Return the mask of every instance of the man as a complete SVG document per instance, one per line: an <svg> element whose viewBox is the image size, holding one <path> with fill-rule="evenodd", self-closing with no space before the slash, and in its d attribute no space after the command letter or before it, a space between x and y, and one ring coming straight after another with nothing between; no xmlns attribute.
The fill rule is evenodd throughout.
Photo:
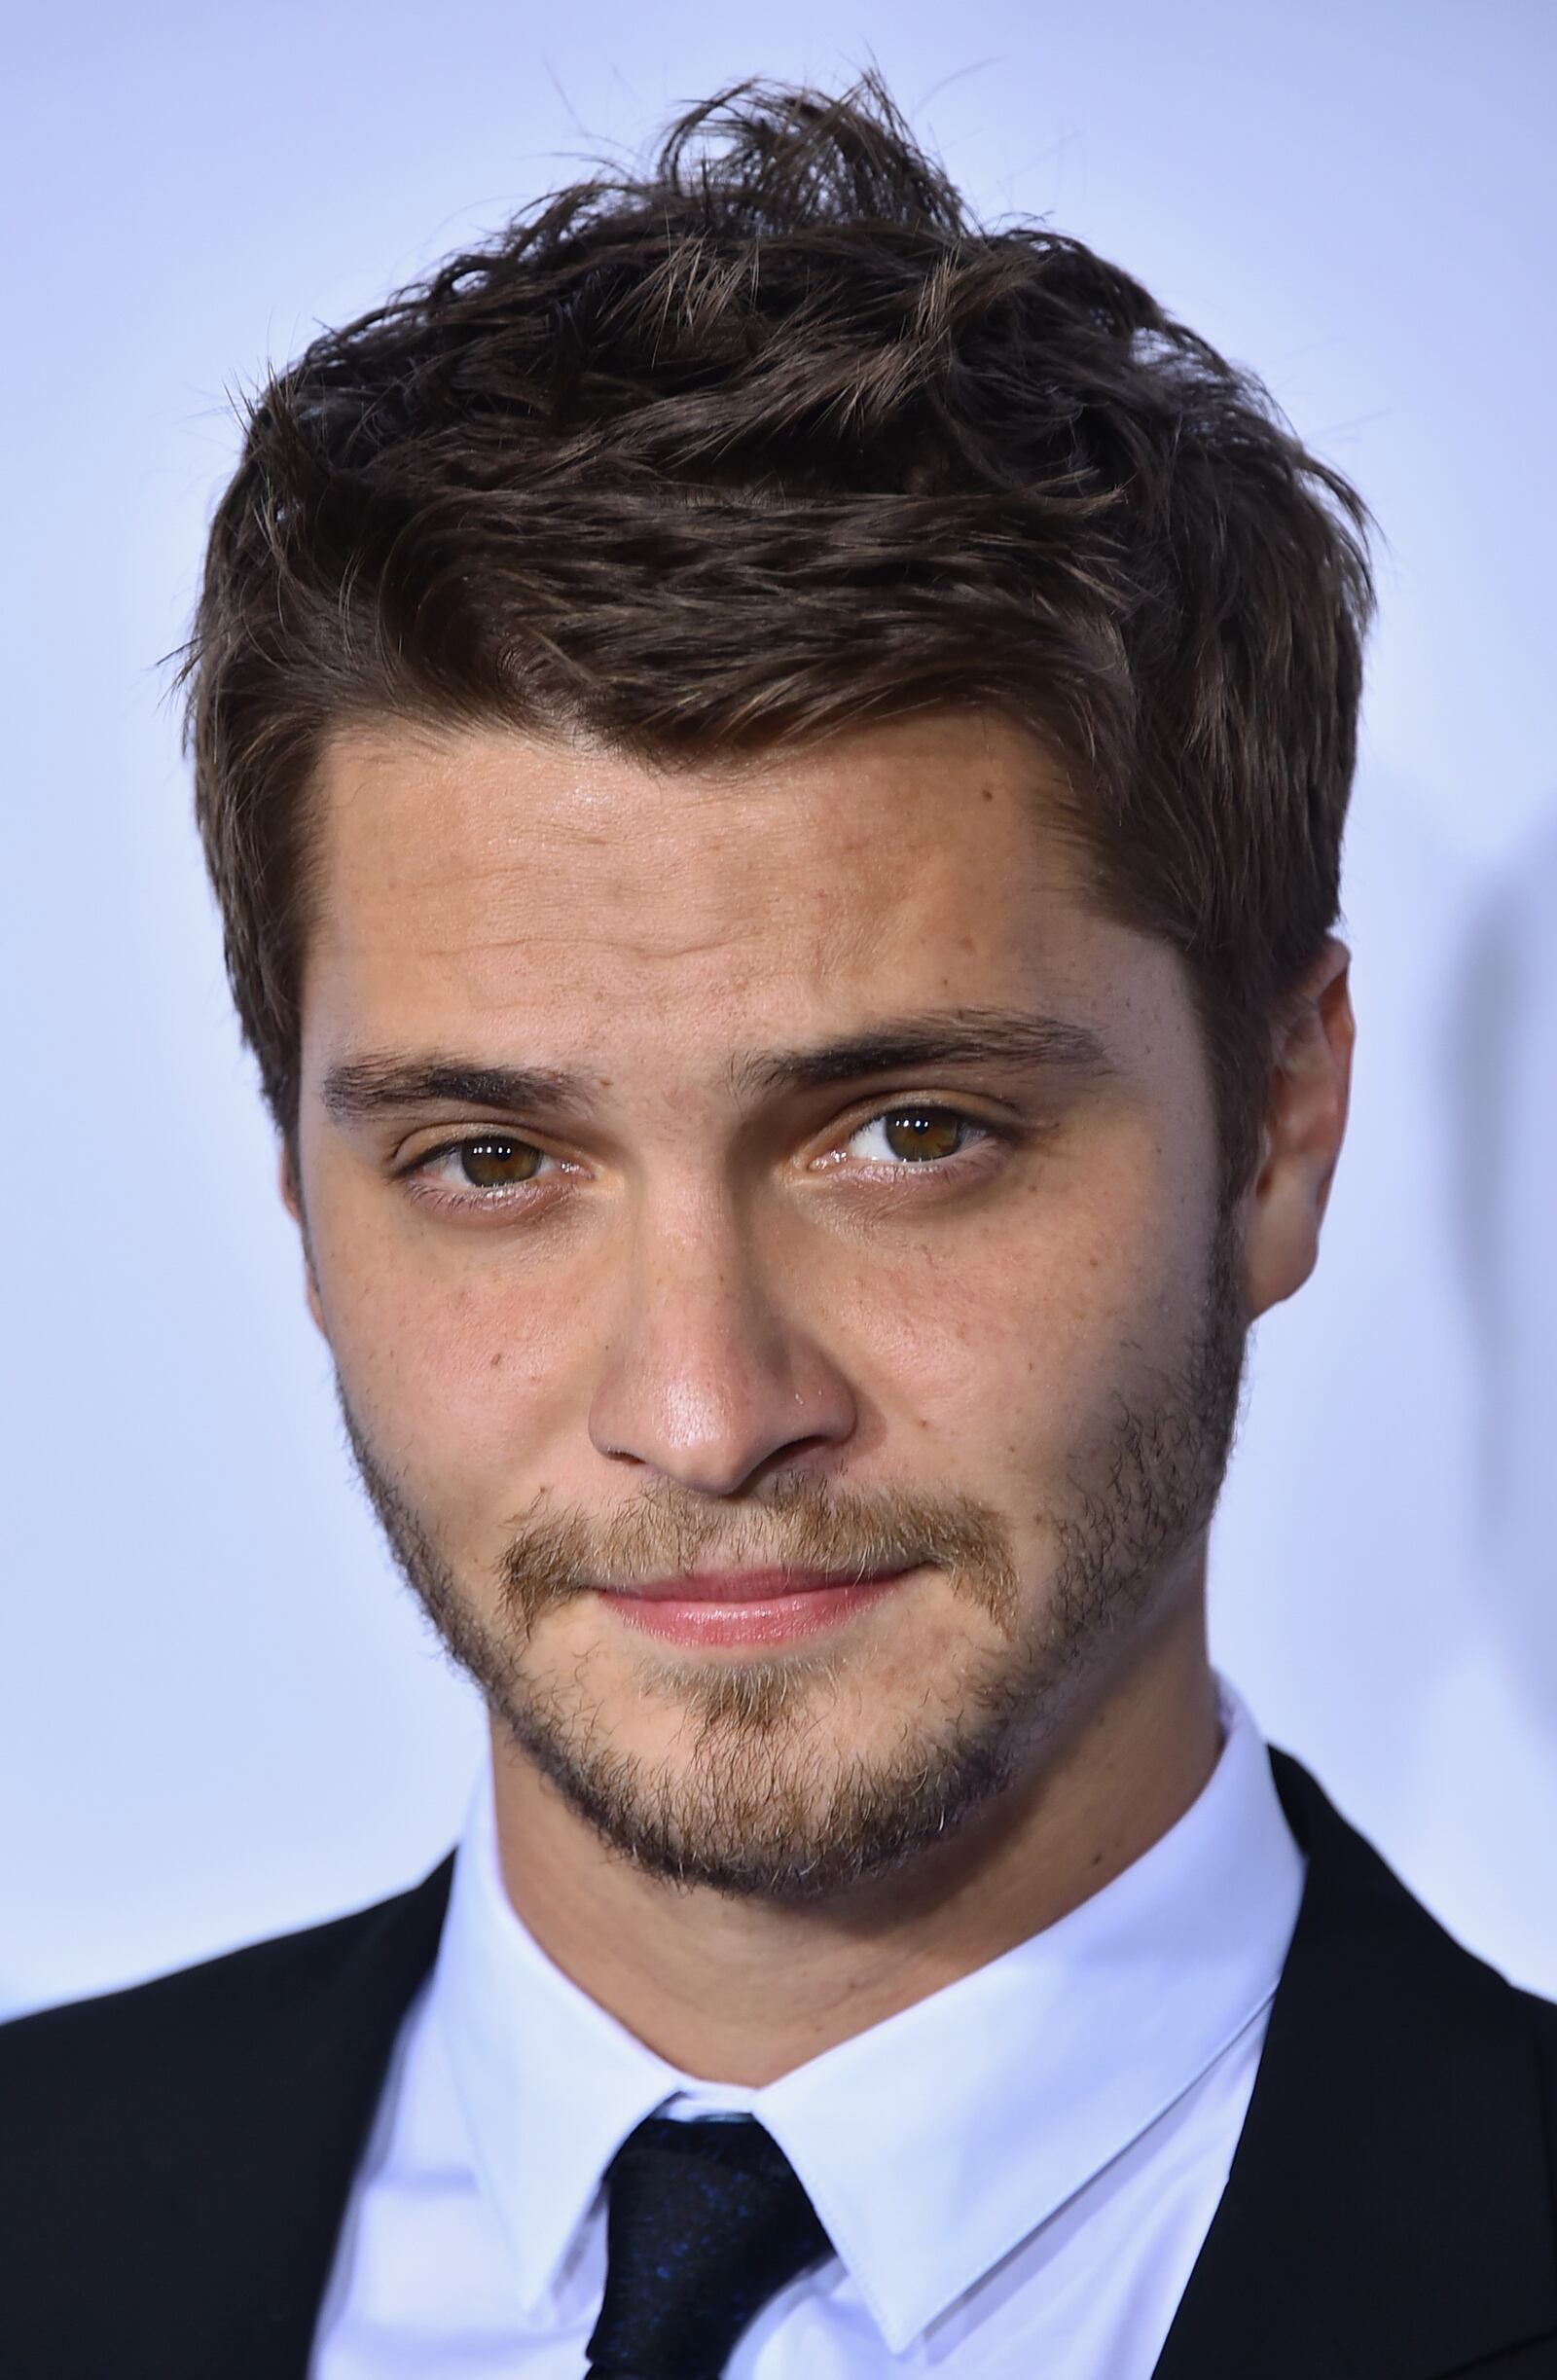
<svg viewBox="0 0 1557 2380"><path fill-rule="evenodd" d="M980 229L871 83L842 101L747 86L683 121L642 182L580 186L308 353L262 395L214 525L189 669L199 811L239 1011L281 1138L281 1177L357 1462L402 1570L490 1708L491 1762L455 1858L382 1908L5 2031L3 2370L54 2380L627 2374L645 2380L1064 2373L1070 2380L1396 2380L1557 2373L1557 2019L1448 1940L1208 1664L1206 1540L1235 1422L1248 1326L1308 1277L1345 1126L1353 1031L1345 951L1332 935L1369 595L1361 504L1218 356L1084 246L1032 228Z"/></svg>

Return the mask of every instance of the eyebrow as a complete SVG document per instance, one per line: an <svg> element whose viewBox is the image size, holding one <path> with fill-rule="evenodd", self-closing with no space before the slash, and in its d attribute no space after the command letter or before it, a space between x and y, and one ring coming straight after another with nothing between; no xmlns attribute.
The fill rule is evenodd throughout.
<svg viewBox="0 0 1557 2380"><path fill-rule="evenodd" d="M727 1075L733 1095L743 1103L883 1074L955 1066L990 1065L1105 1076L1115 1071L1105 1044L1094 1028L1067 1020L1004 1009L971 1008L895 1019L814 1045L736 1056ZM528 1065L489 1064L455 1057L377 1055L337 1062L325 1075L321 1098L329 1114L344 1122L369 1120L428 1106L476 1107L515 1114L582 1116L597 1107L600 1078L580 1072Z"/></svg>
<svg viewBox="0 0 1557 2380"><path fill-rule="evenodd" d="M1093 1028L1057 1018L1000 1009L963 1008L892 1021L813 1046L740 1057L731 1063L730 1079L738 1098L752 1099L791 1090L815 1089L875 1074L950 1066L990 1065L1103 1074L1113 1071L1104 1043Z"/></svg>

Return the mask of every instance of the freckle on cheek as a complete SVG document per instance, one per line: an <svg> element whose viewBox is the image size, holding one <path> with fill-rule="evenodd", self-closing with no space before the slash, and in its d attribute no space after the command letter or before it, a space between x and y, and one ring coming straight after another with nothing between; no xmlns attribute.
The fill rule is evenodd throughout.
<svg viewBox="0 0 1557 2380"><path fill-rule="evenodd" d="M494 1371L502 1367L505 1360L505 1352L499 1349L490 1359L490 1368Z"/></svg>

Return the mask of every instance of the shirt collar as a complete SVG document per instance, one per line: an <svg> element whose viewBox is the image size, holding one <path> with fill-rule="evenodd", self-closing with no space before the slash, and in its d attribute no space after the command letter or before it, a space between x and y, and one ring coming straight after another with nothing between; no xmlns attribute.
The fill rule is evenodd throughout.
<svg viewBox="0 0 1557 2380"><path fill-rule="evenodd" d="M433 1992L481 2183L505 2229L524 2306L536 2311L557 2280L617 2146L654 2110L750 2110L783 2146L893 2354L1143 2133L1262 2011L1275 1991L1302 1895L1303 1862L1281 1811L1263 1744L1246 1705L1222 1684L1223 1748L1211 1780L1183 1818L1129 1868L1066 1917L989 1964L759 2090L699 2082L658 2057L560 1972L521 1924L500 1882L489 1771L480 1780L459 1852Z"/></svg>

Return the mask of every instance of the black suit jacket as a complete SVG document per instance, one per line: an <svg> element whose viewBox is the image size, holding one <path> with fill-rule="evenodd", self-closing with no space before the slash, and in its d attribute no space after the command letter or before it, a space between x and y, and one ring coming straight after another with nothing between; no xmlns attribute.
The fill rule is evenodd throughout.
<svg viewBox="0 0 1557 2380"><path fill-rule="evenodd" d="M1230 2179L1157 2367L1167 2380L1557 2380L1557 2007L1520 1993L1455 1943L1422 1909L1296 1762L1272 1753L1282 1802L1309 1859L1307 1887ZM380 1906L102 1999L37 2013L0 2029L0 2373L8 2380L303 2380L341 2218L397 2030L437 1948L452 1862Z"/></svg>

